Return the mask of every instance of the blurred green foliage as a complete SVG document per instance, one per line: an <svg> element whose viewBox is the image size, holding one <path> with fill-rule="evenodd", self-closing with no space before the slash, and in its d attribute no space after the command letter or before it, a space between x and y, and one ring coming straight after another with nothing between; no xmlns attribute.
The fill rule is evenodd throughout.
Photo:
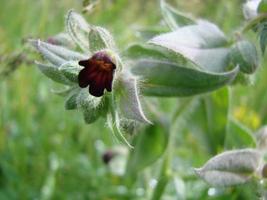
<svg viewBox="0 0 267 200"><path fill-rule="evenodd" d="M74 111L65 111L61 97L52 94L51 90L58 87L40 73L35 66L27 61L39 58L38 54L30 53L23 61L14 64L19 65L12 72L0 77L0 199L88 199L92 200L113 199L147 199L146 195L151 194L150 180L160 161L155 163L153 167L145 172L144 176L140 177L138 187L130 189L125 186L121 176L110 173L110 168L102 163L101 157L105 150L112 148L117 144L106 125L105 121L101 120L92 125L85 125L81 115ZM29 50L25 45L24 38L47 38L61 31L64 26L64 16L69 9L73 8L79 12L83 10L81 1L63 0L56 1L48 0L2 0L0 8L0 72L10 69L14 65L13 59ZM211 193L206 184L195 178L190 170L192 166L197 167L201 165L212 155L203 134L202 128L197 126L191 127L192 122L197 116L182 115L174 129L177 133L176 140L175 159L173 165L174 170L185 182L187 199L242 199L254 199L248 191L243 188L225 189L225 195L217 196L207 196ZM139 0L134 1L120 0L102 0L91 13L84 14L90 23L106 27L112 32L121 51L132 43L141 40L136 32L143 27L152 26L158 26L161 18L158 1L154 0L145 1ZM267 68L261 67L254 77L254 85L246 86L237 86L229 91L231 100L230 113L235 120L243 123L252 132L267 122L267 105L266 78ZM241 25L242 17L241 1L223 0L194 0L190 1L184 0L171 1L180 10L191 12L195 15L216 22L228 35L234 35L233 28ZM157 102L158 110L167 113L171 113L178 102L176 99L164 99ZM165 199L171 199L179 193L173 184L167 187ZM201 109L198 104L204 104L202 99L191 108ZM185 126L190 126L187 130L179 131ZM155 102L155 98L150 98L150 102ZM168 118L171 114L161 116ZM214 95L206 98L216 98ZM254 189L247 186L243 186L247 188Z"/></svg>

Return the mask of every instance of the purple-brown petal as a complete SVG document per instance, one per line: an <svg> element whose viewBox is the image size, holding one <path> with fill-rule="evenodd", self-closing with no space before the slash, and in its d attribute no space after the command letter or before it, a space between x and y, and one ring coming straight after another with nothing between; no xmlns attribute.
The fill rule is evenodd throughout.
<svg viewBox="0 0 267 200"><path fill-rule="evenodd" d="M82 69L79 73L78 78L79 86L82 88L84 88L88 86L89 85L88 74L88 70L89 69L86 68Z"/></svg>
<svg viewBox="0 0 267 200"><path fill-rule="evenodd" d="M112 62L111 58L104 52L99 52L95 54L88 60L83 60L79 61L79 65L86 67L80 71L78 78L79 83L80 87L87 87L89 84L89 93L94 96L99 97L103 95L105 89L110 92L112 91L112 87L113 75L115 68L116 70L116 65Z"/></svg>
<svg viewBox="0 0 267 200"><path fill-rule="evenodd" d="M81 66L84 66L85 67L89 66L89 60L81 60L81 62L80 60L78 64Z"/></svg>
<svg viewBox="0 0 267 200"><path fill-rule="evenodd" d="M105 88L105 73L101 72L103 73L99 73L97 77L95 78L95 82L97 86L97 87L104 88Z"/></svg>
<svg viewBox="0 0 267 200"><path fill-rule="evenodd" d="M90 83L89 89L89 93L94 96L97 97L101 97L104 93L104 88L100 87L96 85L94 84L96 83L92 83L91 85Z"/></svg>
<svg viewBox="0 0 267 200"><path fill-rule="evenodd" d="M105 86L107 90L107 91L111 92L112 91L112 87L113 73L110 73L106 75L105 80Z"/></svg>

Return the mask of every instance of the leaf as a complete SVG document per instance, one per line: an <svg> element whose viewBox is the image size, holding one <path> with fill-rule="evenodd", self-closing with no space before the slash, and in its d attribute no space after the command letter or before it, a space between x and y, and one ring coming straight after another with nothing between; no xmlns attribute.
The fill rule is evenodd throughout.
<svg viewBox="0 0 267 200"><path fill-rule="evenodd" d="M109 48L110 49L115 49L115 43L113 38L111 34L105 29L101 27L91 25L90 27L91 27L89 34L89 43L90 51L93 52L94 52Z"/></svg>
<svg viewBox="0 0 267 200"><path fill-rule="evenodd" d="M110 32L104 28L98 26L94 27L96 28L99 33L99 34L104 42L107 48L111 49L116 50L116 47L114 39Z"/></svg>
<svg viewBox="0 0 267 200"><path fill-rule="evenodd" d="M70 36L65 32L60 32L62 33L59 33L55 35L48 38L46 42L54 45L58 45L68 48L73 49L77 46L76 45Z"/></svg>
<svg viewBox="0 0 267 200"><path fill-rule="evenodd" d="M105 103L105 98L99 98L89 95L88 88L86 89L82 89L77 97L77 106L83 113L84 118L85 122L89 124L94 122L102 115L104 114L102 113L107 111L103 109L106 108Z"/></svg>
<svg viewBox="0 0 267 200"><path fill-rule="evenodd" d="M78 108L77 99L78 96L80 91L80 88L76 88L78 89L75 89L72 91L70 93L67 97L65 101L65 109L68 110L73 110Z"/></svg>
<svg viewBox="0 0 267 200"><path fill-rule="evenodd" d="M232 47L230 53L231 59L234 65L236 66L238 65L243 73L251 74L251 73L255 72L259 65L257 50L254 44L248 41L239 41Z"/></svg>
<svg viewBox="0 0 267 200"><path fill-rule="evenodd" d="M70 81L74 83L78 83L78 75L80 70L77 69L79 68L73 67L71 68L64 68L60 69L60 70L66 78Z"/></svg>
<svg viewBox="0 0 267 200"><path fill-rule="evenodd" d="M36 62L37 65L40 71L49 78L54 81L62 84L68 85L72 85L73 83L70 82L61 72L58 68L52 65L39 63L40 62Z"/></svg>
<svg viewBox="0 0 267 200"><path fill-rule="evenodd" d="M57 95L64 97L68 96L73 89L77 87L74 86L70 87L69 86L65 86L65 87L58 89L52 89L51 92Z"/></svg>
<svg viewBox="0 0 267 200"><path fill-rule="evenodd" d="M173 64L165 62L157 61L140 61L135 63L132 69L133 74L140 76L140 79L144 82L141 86L142 94L149 96L163 96L167 97L174 96L189 96L207 92L215 90L228 84L232 82L238 72L238 68L236 68L231 71L223 73L209 73L201 71L183 67Z"/></svg>
<svg viewBox="0 0 267 200"><path fill-rule="evenodd" d="M152 43L158 44L166 44L165 48L166 47L173 47L169 49L179 49L180 45L184 47L195 48L201 48L206 49L224 46L227 45L227 40L224 34L216 25L211 23L207 21L199 21L198 24L194 25L190 25L182 27L175 31L163 34L153 38L153 39L149 41Z"/></svg>
<svg viewBox="0 0 267 200"><path fill-rule="evenodd" d="M91 53L98 51L105 48L115 49L115 45L114 40L111 34L105 29L101 27L90 25L89 25L83 17L77 13L71 10L67 15L66 22L66 27L67 31L72 38L77 44L84 52L88 53L88 51L91 51Z"/></svg>
<svg viewBox="0 0 267 200"><path fill-rule="evenodd" d="M229 49L224 47L228 44L226 38L221 30L215 25L209 22L204 21L200 21L197 25L193 25L187 26L180 28L173 32L163 34L155 37L150 40L149 43L163 47L173 51L181 55L197 65L207 71L216 72L225 72L229 65L229 59L228 57Z"/></svg>
<svg viewBox="0 0 267 200"><path fill-rule="evenodd" d="M144 123L151 123L146 117L144 114L139 98L138 90L137 86L137 82L136 78L129 74L125 73L121 73L121 74L118 79L117 82L116 88L114 90L114 94L121 113L125 118L137 121Z"/></svg>
<svg viewBox="0 0 267 200"><path fill-rule="evenodd" d="M256 143L255 139L252 134L250 130L246 127L237 121L233 119L229 119L229 124L227 128L227 134L224 146L225 146L226 149L229 149L242 148L249 147L254 148L256 147Z"/></svg>
<svg viewBox="0 0 267 200"><path fill-rule="evenodd" d="M166 23L172 30L176 30L178 28L182 26L190 25L191 24L195 24L195 20L191 17L185 14L178 11L167 3L166 4L165 0L161 0L160 2L161 10L163 17L163 18Z"/></svg>
<svg viewBox="0 0 267 200"><path fill-rule="evenodd" d="M66 60L62 58L50 51L45 48L44 48L37 43L39 43L39 39L38 41L33 40L29 42L38 50L36 51L39 51L42 55L46 60L47 60L53 65L55 66L53 67L58 67L66 62Z"/></svg>
<svg viewBox="0 0 267 200"><path fill-rule="evenodd" d="M106 48L107 46L105 42L102 37L101 38L100 32L99 32L97 27L91 27L91 29L89 33L89 43L90 51L93 52L99 51Z"/></svg>
<svg viewBox="0 0 267 200"><path fill-rule="evenodd" d="M61 46L49 44L50 43L43 42L39 40L29 40L29 41L44 57L46 59L52 64L58 67L69 61L78 60L76 61L81 60L86 58L87 57L77 52L69 50Z"/></svg>
<svg viewBox="0 0 267 200"><path fill-rule="evenodd" d="M261 13L266 13L267 11L267 0L261 0L261 1L257 9L258 12Z"/></svg>
<svg viewBox="0 0 267 200"><path fill-rule="evenodd" d="M137 29L137 36L146 41L158 35L165 33L169 31L169 28L161 26L160 27L156 26L158 27L141 28Z"/></svg>
<svg viewBox="0 0 267 200"><path fill-rule="evenodd" d="M66 18L66 30L67 32L80 48L86 53L88 53L89 49L88 37L89 35L90 28L89 24L86 21L81 15L77 13L72 10L70 10L67 15Z"/></svg>
<svg viewBox="0 0 267 200"><path fill-rule="evenodd" d="M125 123L124 119L121 119L118 113L118 111L115 111L113 105L111 108L111 114L109 115L107 115L107 121L108 125L116 139L117 139L117 141L123 144L126 144L129 148L133 148L134 147L130 144L125 136L125 134L130 133L128 132L124 132L127 128L125 130L124 124L125 126L124 121ZM133 121L128 121L128 125ZM122 123L123 121L123 125Z"/></svg>
<svg viewBox="0 0 267 200"><path fill-rule="evenodd" d="M145 128L145 130L136 135L134 148L132 151L127 164L126 173L130 176L150 165L160 158L164 152L167 146L168 140L168 130L166 126L162 123L158 122L154 124L156 125L150 125Z"/></svg>
<svg viewBox="0 0 267 200"><path fill-rule="evenodd" d="M198 176L204 180L211 185L216 187L229 186L240 184L247 182L252 176L255 172L259 166L261 158L260 152L254 149L242 149L240 150L226 151L212 158L201 168L195 170Z"/></svg>
<svg viewBox="0 0 267 200"><path fill-rule="evenodd" d="M139 60L157 60L174 63L185 63L185 60L181 55L169 50L167 50L163 48L151 45L146 45L134 44L127 48L123 55L134 61Z"/></svg>
<svg viewBox="0 0 267 200"><path fill-rule="evenodd" d="M208 132L207 132L209 144L210 144L211 150L213 153L217 153L219 149L222 149L226 135L226 129L228 124L229 106L229 91L227 87L225 87L221 89L216 91L205 97L204 98L206 111Z"/></svg>
<svg viewBox="0 0 267 200"><path fill-rule="evenodd" d="M78 83L78 75L82 68L77 62L68 62L59 67L59 71L65 76L65 78L74 83Z"/></svg>

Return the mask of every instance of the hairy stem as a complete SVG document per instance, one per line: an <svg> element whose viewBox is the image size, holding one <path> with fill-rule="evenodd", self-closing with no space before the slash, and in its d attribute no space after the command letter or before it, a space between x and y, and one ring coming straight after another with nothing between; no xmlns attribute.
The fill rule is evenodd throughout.
<svg viewBox="0 0 267 200"><path fill-rule="evenodd" d="M242 30L241 33L246 33L248 31L263 20L267 19L267 14L265 13L263 14L258 15L256 18L255 18L249 21L246 25Z"/></svg>
<svg viewBox="0 0 267 200"><path fill-rule="evenodd" d="M183 113L188 107L191 103L193 98L189 99L188 100L187 98L182 100L181 104L177 106L171 120L170 129L169 128L170 133L168 145L165 153L158 180L158 182L154 190L151 200L160 200L169 181L170 181L172 174L172 166L171 166L175 145L175 136L176 132L174 128L175 123L177 120Z"/></svg>

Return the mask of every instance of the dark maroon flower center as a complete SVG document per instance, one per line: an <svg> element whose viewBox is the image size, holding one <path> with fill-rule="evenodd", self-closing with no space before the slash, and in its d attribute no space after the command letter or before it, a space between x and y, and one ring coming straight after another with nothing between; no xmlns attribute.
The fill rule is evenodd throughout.
<svg viewBox="0 0 267 200"><path fill-rule="evenodd" d="M89 86L89 93L94 96L99 97L103 95L104 93L104 89L105 89L110 92L112 91L112 85L114 70L116 69L116 65L112 62L111 58L104 52L99 52L95 54L92 57L87 60L83 60L79 61L79 65L84 66L84 70L83 68L79 73L78 78L79 86L82 88Z"/></svg>
<svg viewBox="0 0 267 200"><path fill-rule="evenodd" d="M116 157L116 153L110 150L106 151L102 156L102 159L105 164L109 164L109 163L114 157L115 155Z"/></svg>

